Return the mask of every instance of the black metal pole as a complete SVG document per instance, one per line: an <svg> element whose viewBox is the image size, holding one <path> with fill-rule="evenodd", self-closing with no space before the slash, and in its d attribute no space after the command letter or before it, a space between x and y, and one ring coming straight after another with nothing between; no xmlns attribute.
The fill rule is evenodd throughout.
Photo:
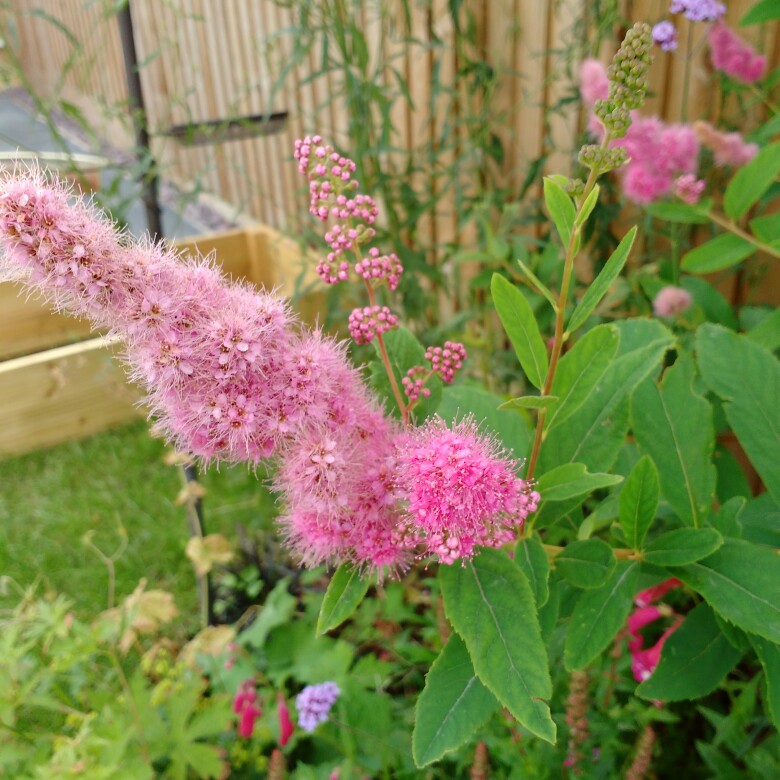
<svg viewBox="0 0 780 780"><path fill-rule="evenodd" d="M139 177L139 182L142 186L142 199L144 203L148 230L152 238L159 240L163 237L158 191L158 181L156 163L151 153L144 100L138 65L129 0L127 0L117 14L130 105L135 131L135 139L139 154L143 154L147 159L148 169L145 174Z"/></svg>

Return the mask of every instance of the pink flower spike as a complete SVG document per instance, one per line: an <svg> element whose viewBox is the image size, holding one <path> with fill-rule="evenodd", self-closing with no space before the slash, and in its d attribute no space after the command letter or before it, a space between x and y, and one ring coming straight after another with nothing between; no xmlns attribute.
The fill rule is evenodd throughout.
<svg viewBox="0 0 780 780"><path fill-rule="evenodd" d="M641 649L632 652L632 672L636 681L641 682L645 681L652 675L660 660L662 650L667 640L679 627L684 619L679 615L671 627L664 632L657 642L651 647L645 650Z"/></svg>
<svg viewBox="0 0 780 780"><path fill-rule="evenodd" d="M261 710L253 703L247 703L244 707L240 715L240 719L237 731L240 737L248 740L252 736L256 719L261 715Z"/></svg>
<svg viewBox="0 0 780 780"><path fill-rule="evenodd" d="M283 694L280 691L277 696L279 728L280 730L279 747L285 747L288 743L294 732L295 726L291 719L289 709Z"/></svg>
<svg viewBox="0 0 780 780"><path fill-rule="evenodd" d="M682 582L676 578L670 578L656 585L639 592L634 599L634 603L639 607L645 607L658 601L669 591L682 586Z"/></svg>

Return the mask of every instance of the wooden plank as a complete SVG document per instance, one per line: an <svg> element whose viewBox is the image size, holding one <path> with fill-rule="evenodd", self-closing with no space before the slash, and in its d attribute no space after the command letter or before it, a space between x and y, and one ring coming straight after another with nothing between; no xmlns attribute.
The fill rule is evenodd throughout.
<svg viewBox="0 0 780 780"><path fill-rule="evenodd" d="M135 405L141 396L140 391L126 384L123 368L114 359L105 339L97 338L89 341L7 361L0 363L0 456L17 455L72 439L82 438L137 418L143 412Z"/></svg>

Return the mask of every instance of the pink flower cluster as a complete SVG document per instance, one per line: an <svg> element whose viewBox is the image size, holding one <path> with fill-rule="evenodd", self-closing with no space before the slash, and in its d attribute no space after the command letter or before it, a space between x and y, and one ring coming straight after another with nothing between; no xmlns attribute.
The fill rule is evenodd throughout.
<svg viewBox="0 0 780 780"><path fill-rule="evenodd" d="M685 289L670 285L662 288L656 296L653 302L653 309L656 316L661 317L673 317L687 310L692 305L692 298L690 293Z"/></svg>
<svg viewBox="0 0 780 780"><path fill-rule="evenodd" d="M722 21L718 21L709 31L709 42L713 66L729 76L745 83L753 83L763 76L766 66L766 57L758 54Z"/></svg>
<svg viewBox="0 0 780 780"><path fill-rule="evenodd" d="M180 449L207 460L256 463L273 455L278 464L273 481L285 507L280 522L291 550L307 565L347 561L376 569L404 567L410 556L410 539L428 540L432 526L427 521L416 530L410 518L423 516L406 445L415 448L415 463L422 464L420 447L452 449L455 435L461 449L480 453L479 468L471 473L472 495L486 497L471 507L468 538L447 554L447 561L472 553L473 546L501 539L532 509L513 477L514 462L503 457L473 426L450 433L442 422L424 429L422 444L384 413L347 359L345 346L296 324L285 302L270 293L227 280L210 261L183 259L164 247L124 240L83 201L72 202L67 190L36 173L0 178L0 276L21 280L29 292L41 294L58 309L89 318L96 327L107 328L125 343L125 360L133 378L143 386L159 429ZM440 518L448 517L459 500L455 483L448 494L442 483Z"/></svg>
<svg viewBox="0 0 780 780"><path fill-rule="evenodd" d="M245 739L251 738L254 728L255 721L262 713L257 701L257 694L254 681L250 678L242 682L234 698L232 706L233 712L239 716L238 732L239 736Z"/></svg>
<svg viewBox="0 0 780 780"><path fill-rule="evenodd" d="M355 264L355 272L366 281L375 281L384 280L390 290L396 291L403 271L403 266L395 253L382 256L377 248L370 248L368 255Z"/></svg>
<svg viewBox="0 0 780 780"><path fill-rule="evenodd" d="M398 486L408 499L408 511L402 523L400 542L412 550L422 549L443 563L451 563L458 559L472 557L476 545L498 547L514 538L525 518L537 508L539 495L515 473L519 464L509 459L494 438L479 435L473 419L466 417L449 430L440 419L434 419L408 433L398 452ZM489 525L484 522L485 516L493 519Z"/></svg>
<svg viewBox="0 0 780 780"><path fill-rule="evenodd" d="M675 181L675 194L686 203L690 205L695 205L699 200L706 187L706 182L696 178L695 174L684 174Z"/></svg>
<svg viewBox="0 0 780 780"><path fill-rule="evenodd" d="M759 150L758 144L746 142L739 132L721 132L705 121L696 121L692 126L702 146L712 152L715 164L719 166L738 166L743 165L752 160Z"/></svg>
<svg viewBox="0 0 780 780"><path fill-rule="evenodd" d="M641 682L649 678L658 664L664 644L672 633L678 629L684 618L675 614L674 610L666 604L656 604L668 591L681 585L680 581L674 578L670 578L659 585L641 592L634 598L637 607L628 619L629 647L632 660L632 672L636 681ZM648 625L663 618L673 618L671 625L652 646L645 648L641 630Z"/></svg>
<svg viewBox="0 0 780 780"><path fill-rule="evenodd" d="M425 357L431 364L434 373L438 373L445 384L450 384L454 381L455 374L462 366L467 357L467 353L465 347L462 343L447 341L443 347L435 346L429 346L426 351Z"/></svg>
<svg viewBox="0 0 780 780"><path fill-rule="evenodd" d="M387 306L374 305L356 309L350 314L348 323L350 334L357 344L369 344L377 334L386 332L398 326L398 319Z"/></svg>

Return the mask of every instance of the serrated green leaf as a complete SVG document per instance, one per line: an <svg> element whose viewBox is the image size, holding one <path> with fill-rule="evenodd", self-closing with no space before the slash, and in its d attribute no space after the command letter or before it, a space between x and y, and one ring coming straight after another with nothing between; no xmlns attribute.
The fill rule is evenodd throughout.
<svg viewBox="0 0 780 780"><path fill-rule="evenodd" d="M462 565L440 567L439 573L446 613L451 623L466 644L476 672L482 682L523 726L546 741L555 742L556 728L544 699L551 698L552 690L546 648L542 642L533 594L522 570L501 550L485 549L475 558Z"/></svg>
<svg viewBox="0 0 780 780"><path fill-rule="evenodd" d="M751 161L739 168L729 183L724 194L724 209L728 217L734 220L740 219L762 196L769 188L780 173L780 142L776 142L761 149Z"/></svg>
<svg viewBox="0 0 780 780"><path fill-rule="evenodd" d="M574 609L566 636L564 652L564 660L566 668L571 671L585 668L610 644L619 630L623 627L631 610L633 598L638 589L639 565L635 562L620 561L607 582L598 589L585 591L580 597Z"/></svg>
<svg viewBox="0 0 780 780"><path fill-rule="evenodd" d="M760 0L745 13L739 22L740 26L746 26L780 19L780 5L778 5L777 0Z"/></svg>
<svg viewBox="0 0 780 780"><path fill-rule="evenodd" d="M415 713L415 722L412 740L413 757L418 769L429 764L462 745L476 731L500 705L491 692L479 681L465 645L460 637L453 633L439 656L432 664L426 678L425 687L418 698Z"/></svg>
<svg viewBox="0 0 780 780"><path fill-rule="evenodd" d="M509 409L535 409L548 408L556 404L559 399L555 396L523 396L521 397L513 398L501 404L498 408L502 410Z"/></svg>
<svg viewBox="0 0 780 780"><path fill-rule="evenodd" d="M696 341L698 364L703 379L708 388L723 400L723 406L728 422L775 501L780 502L780 407L777 402L780 397L780 365L773 355L751 340L720 327L706 324L698 330Z"/></svg>
<svg viewBox="0 0 780 780"><path fill-rule="evenodd" d="M762 636L774 642L780 642L780 557L771 549L733 538L726 538L723 544L716 552L704 559L676 570L675 575L689 586L701 594L706 601L725 618L743 630Z"/></svg>
<svg viewBox="0 0 780 780"><path fill-rule="evenodd" d="M492 276L491 289L494 304L503 326L513 346L521 366L529 380L537 389L541 389L545 380L548 364L547 351L530 305L521 291L497 273Z"/></svg>
<svg viewBox="0 0 780 780"><path fill-rule="evenodd" d="M611 547L601 539L594 538L589 540L576 541L569 544L556 556L554 561L556 570L576 587L588 589L602 587L616 567L617 560Z"/></svg>
<svg viewBox="0 0 780 780"><path fill-rule="evenodd" d="M549 597L549 584L548 584L550 569L547 553L538 537L522 538L515 547L515 561L525 574L533 593L537 609L543 608Z"/></svg>
<svg viewBox="0 0 780 780"><path fill-rule="evenodd" d="M318 636L339 626L353 614L363 599L370 585L370 580L368 576L361 577L359 571L349 564L342 564L333 575L329 584L321 606L317 626Z"/></svg>
<svg viewBox="0 0 780 780"><path fill-rule="evenodd" d="M581 326L607 293L612 283L618 276L626 262L636 236L637 228L633 226L623 238L593 282L589 286L573 313L567 326L567 331L571 333L575 331Z"/></svg>
<svg viewBox="0 0 780 780"><path fill-rule="evenodd" d="M635 465L627 477L619 498L619 520L629 546L635 550L640 550L647 532L654 520L659 500L659 482L657 469L652 459L645 454Z"/></svg>
<svg viewBox="0 0 780 780"><path fill-rule="evenodd" d="M721 631L713 612L706 604L701 603L691 611L680 626L665 642L658 665L650 678L638 686L637 695L649 700L676 701L699 698L713 691L739 660L742 654L731 645Z"/></svg>
<svg viewBox="0 0 780 780"><path fill-rule="evenodd" d="M719 532L713 528L704 527L697 529L676 529L663 534L655 539L646 546L643 558L645 562L660 566L683 566L702 559L716 551L723 543L723 538Z"/></svg>
<svg viewBox="0 0 780 780"><path fill-rule="evenodd" d="M765 673L767 688L767 701L770 715L776 728L780 728L780 647L776 644L771 643L761 637L751 635L750 640L757 654Z"/></svg>
<svg viewBox="0 0 780 780"><path fill-rule="evenodd" d="M666 371L660 387L651 377L637 387L631 400L632 428L642 451L650 455L657 467L662 494L686 525L699 527L709 512L715 490L716 471L712 463L715 439L711 405L693 390L694 367L691 358L682 352L674 365Z"/></svg>
<svg viewBox="0 0 780 780"><path fill-rule="evenodd" d="M541 493L543 501L564 501L582 495L588 495L597 489L612 486L621 482L623 478L618 475L603 473L589 474L586 467L583 463L567 463L542 475L539 479L537 489Z"/></svg>
<svg viewBox="0 0 780 780"><path fill-rule="evenodd" d="M681 263L682 269L690 273L703 274L712 273L735 265L755 252L757 248L755 244L741 237L731 233L724 233L700 245L684 254Z"/></svg>
<svg viewBox="0 0 780 780"><path fill-rule="evenodd" d="M559 185L549 177L545 177L543 181L544 196L547 209L556 227L564 248L568 247L575 220L576 210L571 198Z"/></svg>
<svg viewBox="0 0 780 780"><path fill-rule="evenodd" d="M598 185L594 185L592 189L583 203L576 217L574 224L575 227L580 227L585 224L590 215L595 207L599 197L600 189Z"/></svg>

